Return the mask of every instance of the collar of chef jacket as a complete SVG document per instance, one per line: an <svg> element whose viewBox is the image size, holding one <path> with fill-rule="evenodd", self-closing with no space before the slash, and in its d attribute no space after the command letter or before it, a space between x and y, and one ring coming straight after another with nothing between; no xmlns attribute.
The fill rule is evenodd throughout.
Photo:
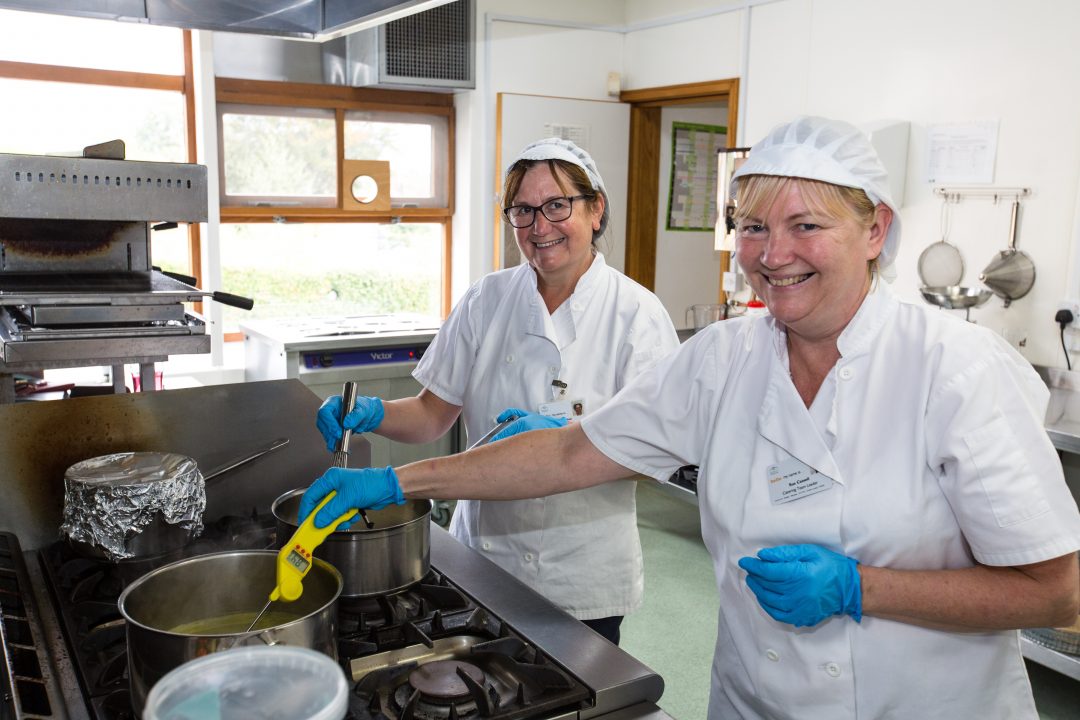
<svg viewBox="0 0 1080 720"><path fill-rule="evenodd" d="M819 431L791 379L787 355L785 329L770 316L757 319L752 333L748 334L748 343L753 343L755 336L764 335L772 341L775 352L770 354L769 378L757 425L759 434L805 464L841 484L844 480L829 448ZM881 330L896 302L895 298L886 286L879 284L877 288L868 295L837 341L841 356L838 367L869 351L870 346ZM827 424L827 430L835 435L838 428L837 410L839 389L833 399L831 414Z"/></svg>
<svg viewBox="0 0 1080 720"><path fill-rule="evenodd" d="M590 266L578 281L574 290L564 303L569 305L572 318L576 326L578 319L584 312L601 275L605 271L606 262L602 253L596 252ZM547 310L537 287L537 276L534 269L531 273L534 295L524 329L525 333L547 338L559 347L551 315ZM563 347L574 338L561 338Z"/></svg>

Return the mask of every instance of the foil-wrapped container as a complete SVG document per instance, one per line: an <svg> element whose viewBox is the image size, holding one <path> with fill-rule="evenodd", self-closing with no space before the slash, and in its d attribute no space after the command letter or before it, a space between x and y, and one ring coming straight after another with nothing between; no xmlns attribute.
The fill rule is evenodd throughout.
<svg viewBox="0 0 1080 720"><path fill-rule="evenodd" d="M157 452L125 452L88 459L71 466L65 473L65 494L62 533L81 550L113 561L154 555L177 549L203 532L202 518L206 505L205 481L194 460L183 455Z"/></svg>

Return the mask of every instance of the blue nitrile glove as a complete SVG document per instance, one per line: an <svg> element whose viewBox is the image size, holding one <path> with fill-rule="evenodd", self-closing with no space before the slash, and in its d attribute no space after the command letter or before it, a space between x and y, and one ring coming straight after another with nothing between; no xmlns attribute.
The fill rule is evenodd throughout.
<svg viewBox="0 0 1080 720"><path fill-rule="evenodd" d="M814 544L781 545L761 549L755 557L742 557L737 564L747 572L746 583L753 592L762 608L774 619L800 627L814 626L830 616L847 614L859 622L862 616L862 593L857 561Z"/></svg>
<svg viewBox="0 0 1080 720"><path fill-rule="evenodd" d="M358 433L374 431L380 424L385 416L382 400L377 397L358 396L353 409L344 417L344 424L340 421L343 399L339 394L326 399L318 409L316 424L325 441L330 452L334 452L343 432L343 427Z"/></svg>
<svg viewBox="0 0 1080 720"><path fill-rule="evenodd" d="M536 413L532 413L516 408L507 408L496 419L499 424L515 417L519 418L491 437L490 442L495 442L517 434L539 429L546 429L562 427L568 424L567 419L546 416Z"/></svg>
<svg viewBox="0 0 1080 720"><path fill-rule="evenodd" d="M381 509L392 503L399 504L406 503L396 474L391 466L383 468L350 469L334 467L329 469L311 485L301 498L298 516L298 524L302 524L305 519L318 504L332 489L337 494L320 510L315 519L316 528L324 528L351 509ZM356 521L357 515L337 529L347 529Z"/></svg>

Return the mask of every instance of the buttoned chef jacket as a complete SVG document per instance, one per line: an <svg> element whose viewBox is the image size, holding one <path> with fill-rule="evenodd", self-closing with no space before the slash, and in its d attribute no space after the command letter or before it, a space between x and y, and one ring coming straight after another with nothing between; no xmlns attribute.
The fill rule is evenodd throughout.
<svg viewBox="0 0 1080 720"><path fill-rule="evenodd" d="M1042 423L1049 394L1028 363L996 334L935 309L898 302L886 286L869 295L837 341L841 356L808 410L790 380L785 333L772 317L735 319L711 325L581 424L595 446L616 462L663 481L681 464L700 464L698 489L703 535L713 559L721 605L708 718L934 718L945 719L1037 718L1016 631L951 633L873 617L834 616L813 627L801 629L769 618L748 588L736 560L767 546L813 542L852 557L863 564L898 569L942 569L1030 564L1068 554L1080 547L1080 517ZM830 488L790 502L773 504L769 489L770 467L789 468L800 462L836 481Z"/></svg>
<svg viewBox="0 0 1080 720"><path fill-rule="evenodd" d="M499 413L511 406L537 412L542 404L560 401L567 410L580 401L585 415L604 404L631 379L679 346L671 319L656 296L608 265L598 253L570 297L550 315L538 291L535 271L527 264L490 274L475 284L457 305L412 374L419 382L446 402L461 406L470 442L489 431ZM642 604L643 564L636 522L635 481L628 480L548 497L516 501L458 501L449 531L578 619L594 619L630 613ZM514 469L507 468L509 482Z"/></svg>

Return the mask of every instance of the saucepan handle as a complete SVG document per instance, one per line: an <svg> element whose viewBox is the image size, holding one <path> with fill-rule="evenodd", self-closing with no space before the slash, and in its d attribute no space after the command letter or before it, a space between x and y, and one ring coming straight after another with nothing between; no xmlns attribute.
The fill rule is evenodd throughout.
<svg viewBox="0 0 1080 720"><path fill-rule="evenodd" d="M243 456L231 460L215 468L204 475L204 482L208 485L213 480L236 468L284 446L289 443L289 438L278 438L263 446Z"/></svg>

